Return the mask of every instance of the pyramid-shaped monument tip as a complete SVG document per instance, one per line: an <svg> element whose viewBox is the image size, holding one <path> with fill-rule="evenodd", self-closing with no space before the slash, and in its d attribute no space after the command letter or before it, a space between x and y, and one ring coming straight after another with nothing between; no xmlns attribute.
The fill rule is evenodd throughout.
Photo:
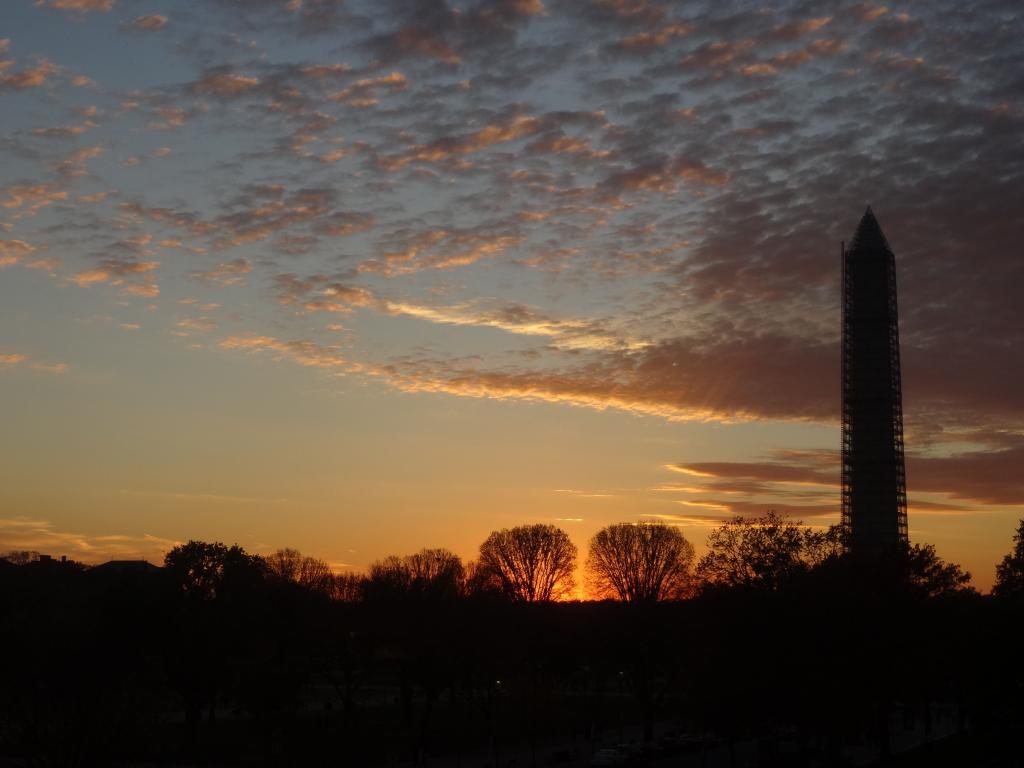
<svg viewBox="0 0 1024 768"><path fill-rule="evenodd" d="M850 245L850 251L862 250L867 251L887 251L891 250L887 240L870 206L868 206L859 223Z"/></svg>

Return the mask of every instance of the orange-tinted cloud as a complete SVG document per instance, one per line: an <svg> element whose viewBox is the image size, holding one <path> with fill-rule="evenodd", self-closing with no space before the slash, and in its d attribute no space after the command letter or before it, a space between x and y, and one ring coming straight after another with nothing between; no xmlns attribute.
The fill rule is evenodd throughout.
<svg viewBox="0 0 1024 768"><path fill-rule="evenodd" d="M717 69L732 63L739 57L746 54L754 48L756 42L750 38L736 41L721 40L705 44L682 59L680 65L687 69Z"/></svg>
<svg viewBox="0 0 1024 768"><path fill-rule="evenodd" d="M16 264L25 257L35 252L36 248L25 241L11 239L13 240L0 240L0 269Z"/></svg>
<svg viewBox="0 0 1024 768"><path fill-rule="evenodd" d="M36 360L24 353L6 353L0 352L0 372L17 367L26 367L30 369L47 373L59 375L68 372L69 366L65 363L55 363Z"/></svg>
<svg viewBox="0 0 1024 768"><path fill-rule="evenodd" d="M162 562L164 553L181 542L146 534L136 535L113 534L91 535L63 530L49 521L21 516L0 518L0 551L34 551L66 556L71 559L89 564L97 564L113 559L142 558L157 564Z"/></svg>
<svg viewBox="0 0 1024 768"><path fill-rule="evenodd" d="M105 150L100 146L94 146L90 147L86 147L76 150L69 155L57 165L57 170L59 174L65 177L73 177L85 175L87 172L85 166L86 162L103 154Z"/></svg>
<svg viewBox="0 0 1024 768"><path fill-rule="evenodd" d="M377 95L379 91L385 89L392 92L401 91L407 88L407 79L401 72L393 71L388 74L370 78L361 79L341 90L329 94L327 98L333 101L343 102L355 107L365 107L374 105L378 102Z"/></svg>
<svg viewBox="0 0 1024 768"><path fill-rule="evenodd" d="M828 386L838 353L835 345L765 335L758 338L721 339L679 338L637 347L596 352L590 361L557 369L480 369L442 360L427 360L384 366L379 373L401 390L439 392L465 396L546 401L659 416L671 420L700 420L801 419L823 421L834 419L837 406L834 388ZM800 377L791 376L791 371L801 371Z"/></svg>
<svg viewBox="0 0 1024 768"><path fill-rule="evenodd" d="M33 128L32 133L33 135L46 138L68 138L80 135L97 127L97 123L90 120L86 120L80 123L65 126L45 127Z"/></svg>
<svg viewBox="0 0 1024 768"><path fill-rule="evenodd" d="M429 230L418 233L407 240L401 250L383 252L381 257L361 262L356 269L363 273L376 273L388 276L407 274L427 269L447 269L471 265L483 259L499 255L521 242L521 236L512 232Z"/></svg>
<svg viewBox="0 0 1024 768"><path fill-rule="evenodd" d="M211 284L222 286L227 286L239 284L244 280L244 276L252 271L252 264L246 259L241 257L225 263L221 263L212 269L189 272L189 276L194 279Z"/></svg>
<svg viewBox="0 0 1024 768"><path fill-rule="evenodd" d="M71 11L80 13L95 12L107 12L111 11L115 4L116 0L35 0L35 5L58 9Z"/></svg>
<svg viewBox="0 0 1024 768"><path fill-rule="evenodd" d="M441 36L437 31L426 26L410 26L395 32L387 38L385 45L395 54L400 53L413 53L437 60L450 65L461 63L461 58L456 52Z"/></svg>
<svg viewBox="0 0 1024 768"><path fill-rule="evenodd" d="M101 260L98 267L82 271L69 277L69 281L80 287L88 287L96 284L107 283L120 288L122 294L149 297L159 296L160 291L152 273L160 266L158 261L139 261L132 259L123 259L115 257L109 257ZM144 241L149 242L147 237Z"/></svg>
<svg viewBox="0 0 1024 768"><path fill-rule="evenodd" d="M162 28L167 24L169 20L167 16L159 14L151 14L137 17L124 25L126 29L137 32L145 32L158 30Z"/></svg>
<svg viewBox="0 0 1024 768"><path fill-rule="evenodd" d="M712 169L699 160L684 158L661 158L629 169L613 173L597 186L606 199L614 199L626 192L656 192L665 194L676 191L680 180L696 186L721 186L727 183L730 177L729 172Z"/></svg>
<svg viewBox="0 0 1024 768"><path fill-rule="evenodd" d="M45 59L41 59L36 65L5 75L3 69L0 69L0 90L6 89L21 90L44 86L49 79L59 72L59 67Z"/></svg>
<svg viewBox="0 0 1024 768"><path fill-rule="evenodd" d="M808 34L818 31L830 23L834 17L830 16L825 16L796 21L776 26L772 32L772 36L781 39L795 39Z"/></svg>
<svg viewBox="0 0 1024 768"><path fill-rule="evenodd" d="M538 118L526 116L517 116L506 120L490 124L473 133L459 136L441 138L424 145L420 145L400 154L382 158L381 165L388 170L399 170L411 162L434 163L441 162L483 150L496 144L512 141L534 135L542 129L544 123Z"/></svg>
<svg viewBox="0 0 1024 768"><path fill-rule="evenodd" d="M237 350L254 353L269 352L278 360L288 360L302 366L326 369L339 369L345 366L346 362L338 347L321 345L307 340L297 340L283 341L273 337L252 335L250 336L231 336L221 341L218 346L227 350Z"/></svg>
<svg viewBox="0 0 1024 768"><path fill-rule="evenodd" d="M222 72L218 71L208 73L193 83L192 87L197 93L227 99L235 98L255 88L260 82L258 78L231 72Z"/></svg>
<svg viewBox="0 0 1024 768"><path fill-rule="evenodd" d="M673 22L660 27L655 30L638 32L627 36L618 41L615 46L619 51L634 52L644 52L666 46L670 41L689 35L693 30L693 25L679 22Z"/></svg>

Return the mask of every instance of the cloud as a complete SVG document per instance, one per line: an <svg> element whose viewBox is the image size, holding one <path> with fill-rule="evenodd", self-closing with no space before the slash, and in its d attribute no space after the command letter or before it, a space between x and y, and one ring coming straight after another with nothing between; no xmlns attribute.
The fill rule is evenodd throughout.
<svg viewBox="0 0 1024 768"><path fill-rule="evenodd" d="M78 13L99 12L108 12L112 10L115 4L116 0L35 0L35 5L62 10L66 10Z"/></svg>
<svg viewBox="0 0 1024 768"><path fill-rule="evenodd" d="M186 337L198 334L206 334L216 329L218 326L217 321L205 316L199 317L188 317L178 320L175 325L177 329L174 333L174 335Z"/></svg>
<svg viewBox="0 0 1024 768"><path fill-rule="evenodd" d="M55 75L60 71L56 65L46 59L42 59L35 65L6 75L3 69L0 69L0 91L5 89L22 90L40 87L44 85Z"/></svg>
<svg viewBox="0 0 1024 768"><path fill-rule="evenodd" d="M144 533L139 535L111 534L100 535L79 533L61 529L49 521L30 517L14 517L0 518L0 552L35 551L57 557L64 555L70 559L93 565L113 559L146 559L154 563L161 563L165 552L181 542Z"/></svg>
<svg viewBox="0 0 1024 768"><path fill-rule="evenodd" d="M274 279L277 289L276 298L280 304L309 312L322 311L345 314L351 313L354 308L367 307L383 308L386 304L367 288L343 284L325 275L319 274L303 279L292 273L278 274Z"/></svg>
<svg viewBox="0 0 1024 768"><path fill-rule="evenodd" d="M57 166L57 172L62 176L68 178L85 175L87 172L85 166L86 162L103 154L105 150L102 146L93 146L91 147L86 147L76 150L59 162Z"/></svg>
<svg viewBox="0 0 1024 768"><path fill-rule="evenodd" d="M10 239L0 240L0 270L12 265L16 264L25 257L35 252L36 248L25 241Z"/></svg>
<svg viewBox="0 0 1024 768"><path fill-rule="evenodd" d="M381 165L388 170L398 170L410 163L436 163L481 151L496 144L517 140L534 135L542 129L543 124L538 118L521 115L490 124L472 133L437 139L427 144L417 146L399 155L381 158Z"/></svg>
<svg viewBox="0 0 1024 768"><path fill-rule="evenodd" d="M469 302L458 305L433 305L406 300L389 300L364 287L343 284L322 274L303 279L291 273L276 275L277 299L281 304L311 312L323 311L347 314L358 308L368 308L386 315L410 317L437 324L472 327L486 327L528 336L548 337L556 347L568 349L606 349L644 346L644 343L623 338L602 327L598 322L549 316L523 304L509 303L488 306L486 302Z"/></svg>
<svg viewBox="0 0 1024 768"><path fill-rule="evenodd" d="M86 120L80 123L65 126L45 127L39 127L32 130L33 135L45 138L69 138L80 135L97 127L97 123L90 120Z"/></svg>
<svg viewBox="0 0 1024 768"><path fill-rule="evenodd" d="M407 88L407 79L401 72L393 71L385 75L360 79L343 89L329 94L327 98L333 101L343 102L355 107L365 107L374 105L378 103L377 95L380 91L385 89L391 92L402 91Z"/></svg>
<svg viewBox="0 0 1024 768"><path fill-rule="evenodd" d="M708 167L700 160L684 158L659 158L629 169L613 173L598 185L599 190L608 198L616 198L627 192L647 192L670 193L675 191L680 181L699 186L722 186L729 181L729 172L714 170Z"/></svg>
<svg viewBox="0 0 1024 768"><path fill-rule="evenodd" d="M193 279L215 285L224 286L236 285L242 282L245 275L252 271L252 264L246 259L242 257L220 264L210 270L189 272L189 276Z"/></svg>
<svg viewBox="0 0 1024 768"><path fill-rule="evenodd" d="M719 478L753 480L764 482L838 487L838 453L822 451L789 453L785 461L759 462L703 462L669 465L668 469L701 478Z"/></svg>
<svg viewBox="0 0 1024 768"><path fill-rule="evenodd" d="M140 16L122 25L122 28L134 32L148 32L158 30L162 28L167 24L169 20L167 16L158 14L149 14Z"/></svg>
<svg viewBox="0 0 1024 768"><path fill-rule="evenodd" d="M156 261L139 261L133 258L106 257L100 260L98 266L67 277L69 281L80 287L85 287L102 283L109 283L120 288L122 294L152 297L159 295L160 291L153 274L160 264ZM142 247L131 243L127 243L128 248ZM148 242L148 238L144 238L144 242Z"/></svg>
<svg viewBox="0 0 1024 768"><path fill-rule="evenodd" d="M65 363L60 362L56 363L36 360L24 353L20 353L0 352L0 372L17 367L26 367L32 370L40 371L46 373L58 375L64 374L69 370L69 366Z"/></svg>
<svg viewBox="0 0 1024 768"><path fill-rule="evenodd" d="M717 342L703 338L685 338L651 343L640 348L596 351L586 363L557 368L532 369L504 369L468 368L456 362L424 359L398 362L383 366L377 373L403 391L440 392L463 396L544 401L657 416L671 420L702 420L741 421L759 419L826 421L834 419L838 409L838 393L832 384L838 352L837 346L802 343L785 337L764 336L756 339L740 338Z"/></svg>
<svg viewBox="0 0 1024 768"><path fill-rule="evenodd" d="M314 231L318 234L330 237L344 237L366 231L372 228L375 222L375 217L371 214L347 212L342 211L329 214L320 219L314 226Z"/></svg>
<svg viewBox="0 0 1024 768"><path fill-rule="evenodd" d="M654 49L663 48L675 39L685 37L693 32L693 25L679 22L675 22L662 25L653 31L640 31L622 38L614 45L614 49L621 52L634 53L646 53Z"/></svg>
<svg viewBox="0 0 1024 768"><path fill-rule="evenodd" d="M8 209L26 209L22 212L27 215L31 215L40 209L68 198L68 194L66 190L52 183L40 183L38 184L17 184L0 187L0 194L7 196L0 200L0 207Z"/></svg>
<svg viewBox="0 0 1024 768"><path fill-rule="evenodd" d="M942 493L954 498L990 505L1024 505L1024 476L1020 471L1024 457L1024 435L1011 438L1010 446L999 450L976 450L939 457L909 456L907 466L907 487L914 491Z"/></svg>
<svg viewBox="0 0 1024 768"><path fill-rule="evenodd" d="M160 295L160 290L158 285L152 282L142 283L122 283L118 281L113 284L122 286L120 292L123 295L129 295L147 297L152 298Z"/></svg>
<svg viewBox="0 0 1024 768"><path fill-rule="evenodd" d="M225 71L213 71L205 74L192 84L193 91L203 95L226 99L234 99L256 88L260 82L258 78Z"/></svg>
<svg viewBox="0 0 1024 768"><path fill-rule="evenodd" d="M287 360L301 366L332 370L344 369L347 363L336 346L324 346L308 340L297 340L283 341L273 337L265 336L251 335L249 336L231 336L219 342L218 347L227 350L237 350L253 353L269 352L275 360Z"/></svg>
<svg viewBox="0 0 1024 768"><path fill-rule="evenodd" d="M834 513L839 507L839 452L835 450L791 450L774 452L766 461L692 462L668 465L667 469L683 474L689 481L684 485L666 484L656 490L712 499L732 511L785 507L806 515ZM916 516L980 514L979 506L1024 505L1024 481L1014 469L1024 458L1024 435L1004 435L1006 446L997 450L974 450L941 456L929 456L912 453L907 458L907 469L910 511ZM968 502L965 506L953 500Z"/></svg>
<svg viewBox="0 0 1024 768"><path fill-rule="evenodd" d="M643 347L644 343L623 338L601 327L600 323L592 321L550 317L526 305L509 303L495 307L478 306L474 303L452 306L432 306L399 301L386 301L379 306L387 314L408 316L435 323L459 326L488 327L516 334L550 338L553 346L564 349L611 349L627 347Z"/></svg>
<svg viewBox="0 0 1024 768"><path fill-rule="evenodd" d="M314 234L332 237L340 237L368 230L375 222L373 215L340 210L335 207L338 196L337 190L326 187L303 187L291 190L280 184L252 185L241 188L236 195L222 204L222 212L213 218L204 219L197 213L164 207L147 206L137 202L124 202L120 208L131 215L177 228L192 236L207 238L215 249L225 249L265 241L288 230L299 230L290 238L298 238L307 227ZM292 243L305 242L307 251L317 240L309 235L306 241L291 239ZM287 253L289 240L281 240Z"/></svg>
<svg viewBox="0 0 1024 768"><path fill-rule="evenodd" d="M493 228L486 226L474 229L428 230L390 238L395 244L393 250L385 244L386 251L379 257L361 262L356 269L360 272L392 276L412 273L427 269L449 269L471 265L483 259L498 256L521 242L522 236L506 225Z"/></svg>
<svg viewBox="0 0 1024 768"><path fill-rule="evenodd" d="M706 43L696 50L691 52L680 61L680 68L694 70L715 70L731 64L739 58L746 56L755 48L755 41L751 39L734 40L718 40Z"/></svg>
<svg viewBox="0 0 1024 768"><path fill-rule="evenodd" d="M833 16L824 16L822 17L810 18L784 24L778 25L772 30L772 36L784 40L792 40L808 34L816 32L829 24L832 20Z"/></svg>

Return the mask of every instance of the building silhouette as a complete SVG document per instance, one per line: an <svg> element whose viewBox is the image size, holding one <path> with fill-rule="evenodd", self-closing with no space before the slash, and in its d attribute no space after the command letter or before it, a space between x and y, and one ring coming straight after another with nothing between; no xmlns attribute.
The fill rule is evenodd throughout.
<svg viewBox="0 0 1024 768"><path fill-rule="evenodd" d="M849 245L842 248L842 522L848 537L848 548L855 554L877 554L907 541L907 511L895 257L870 207L867 208Z"/></svg>

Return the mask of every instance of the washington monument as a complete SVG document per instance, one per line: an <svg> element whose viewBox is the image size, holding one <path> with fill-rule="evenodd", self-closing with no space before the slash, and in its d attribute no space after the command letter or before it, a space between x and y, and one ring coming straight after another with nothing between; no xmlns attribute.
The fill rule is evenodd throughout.
<svg viewBox="0 0 1024 768"><path fill-rule="evenodd" d="M907 511L895 257L870 207L867 208L849 245L842 249L842 522L848 536L849 550L855 554L876 555L907 541Z"/></svg>

